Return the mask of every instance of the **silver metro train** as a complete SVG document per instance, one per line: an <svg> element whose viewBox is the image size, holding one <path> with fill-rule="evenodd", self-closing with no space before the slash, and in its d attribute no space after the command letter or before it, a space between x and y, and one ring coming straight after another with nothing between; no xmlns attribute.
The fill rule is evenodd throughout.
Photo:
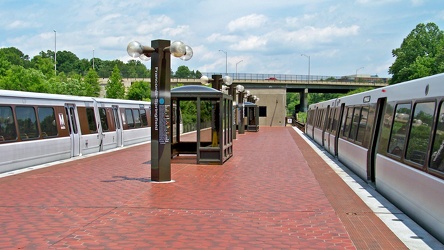
<svg viewBox="0 0 444 250"><path fill-rule="evenodd" d="M442 242L444 242L444 73L424 78L380 88L365 92L309 105L305 130L306 134L359 176L376 187L376 190L382 194L405 213Z"/></svg>
<svg viewBox="0 0 444 250"><path fill-rule="evenodd" d="M0 173L46 163L98 152L148 141L151 139L150 114L150 103L139 101L122 100L102 98L83 97L14 91L0 90Z"/></svg>

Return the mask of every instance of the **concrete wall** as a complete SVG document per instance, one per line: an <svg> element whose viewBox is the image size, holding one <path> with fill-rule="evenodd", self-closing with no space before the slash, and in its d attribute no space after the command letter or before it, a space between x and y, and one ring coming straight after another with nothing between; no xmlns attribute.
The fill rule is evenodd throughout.
<svg viewBox="0 0 444 250"><path fill-rule="evenodd" d="M286 89L249 89L251 94L256 96L260 99L257 103L258 106L267 106L267 112L266 117L259 117L259 126L285 126L286 108Z"/></svg>

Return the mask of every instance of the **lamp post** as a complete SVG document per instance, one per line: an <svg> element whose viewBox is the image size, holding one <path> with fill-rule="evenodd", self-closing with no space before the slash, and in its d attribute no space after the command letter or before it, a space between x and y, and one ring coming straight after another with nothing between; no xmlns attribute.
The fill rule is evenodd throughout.
<svg viewBox="0 0 444 250"><path fill-rule="evenodd" d="M364 67L361 67L357 69L356 68L355 81L359 80L357 79L358 77L358 71L362 69L364 69Z"/></svg>
<svg viewBox="0 0 444 250"><path fill-rule="evenodd" d="M56 55L57 50L56 41L56 30L52 30L54 31L54 36L55 34L54 39L54 48L55 46L54 55L54 62L55 76L57 75L56 72L57 74L56 62L57 64Z"/></svg>
<svg viewBox="0 0 444 250"><path fill-rule="evenodd" d="M245 89L243 85L237 85L236 87L236 91L238 94L238 99L239 115L239 119L238 128L239 134L244 134L245 129L244 126L245 126L244 123L243 119L244 115L244 106L243 108L244 103L244 99Z"/></svg>
<svg viewBox="0 0 444 250"><path fill-rule="evenodd" d="M241 60L237 62L236 65L236 79L238 79L238 72L237 68L238 64L242 62L244 60Z"/></svg>
<svg viewBox="0 0 444 250"><path fill-rule="evenodd" d="M304 56L308 58L308 80L307 81L309 85L310 82L310 63L311 65L310 60L310 56L303 54L300 55L303 56Z"/></svg>
<svg viewBox="0 0 444 250"><path fill-rule="evenodd" d="M179 41L176 41L172 43L168 40L152 40L151 47L143 45L135 41L129 43L127 47L127 51L130 56L144 60L151 58L151 121L153 121L151 129L151 180L157 182L171 182L171 118L172 116L170 79L171 75L171 65L170 54L183 60L190 60L193 54L192 48Z"/></svg>
<svg viewBox="0 0 444 250"><path fill-rule="evenodd" d="M218 50L221 52L225 53L226 59L226 70L225 74L227 75L227 52L223 50Z"/></svg>

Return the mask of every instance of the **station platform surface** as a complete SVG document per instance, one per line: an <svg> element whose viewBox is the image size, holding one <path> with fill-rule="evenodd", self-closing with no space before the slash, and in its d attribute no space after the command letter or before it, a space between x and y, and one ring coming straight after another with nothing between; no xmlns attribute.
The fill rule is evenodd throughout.
<svg viewBox="0 0 444 250"><path fill-rule="evenodd" d="M293 127L261 127L260 131L238 134L234 142L233 157L222 165L197 165L195 156L180 156L172 159L171 167L173 183L153 183L150 178L150 143L66 162L44 168L0 178L0 221L2 229L0 236L0 249L391 249L434 248L439 245L427 245L423 236L408 237L419 244L404 242L369 207L308 143Z"/></svg>

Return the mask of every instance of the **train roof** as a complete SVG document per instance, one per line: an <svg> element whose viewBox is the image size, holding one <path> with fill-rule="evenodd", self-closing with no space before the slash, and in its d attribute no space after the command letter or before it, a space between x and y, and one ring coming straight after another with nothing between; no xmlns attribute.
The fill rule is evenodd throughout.
<svg viewBox="0 0 444 250"><path fill-rule="evenodd" d="M0 90L0 97L22 98L39 99L43 99L61 101L69 101L90 102L94 102L113 103L134 104L139 103L137 104L142 104L147 105L151 102L120 99L103 98L95 97L78 96L66 95L54 94L44 93L30 92L10 90Z"/></svg>
<svg viewBox="0 0 444 250"><path fill-rule="evenodd" d="M351 95L329 100L309 105L309 109L324 107L328 105L333 107L345 102L352 105L354 104L375 103L379 98L386 97L388 101L403 100L407 100L419 98L429 98L441 96L444 96L444 73L396 84L367 91Z"/></svg>

